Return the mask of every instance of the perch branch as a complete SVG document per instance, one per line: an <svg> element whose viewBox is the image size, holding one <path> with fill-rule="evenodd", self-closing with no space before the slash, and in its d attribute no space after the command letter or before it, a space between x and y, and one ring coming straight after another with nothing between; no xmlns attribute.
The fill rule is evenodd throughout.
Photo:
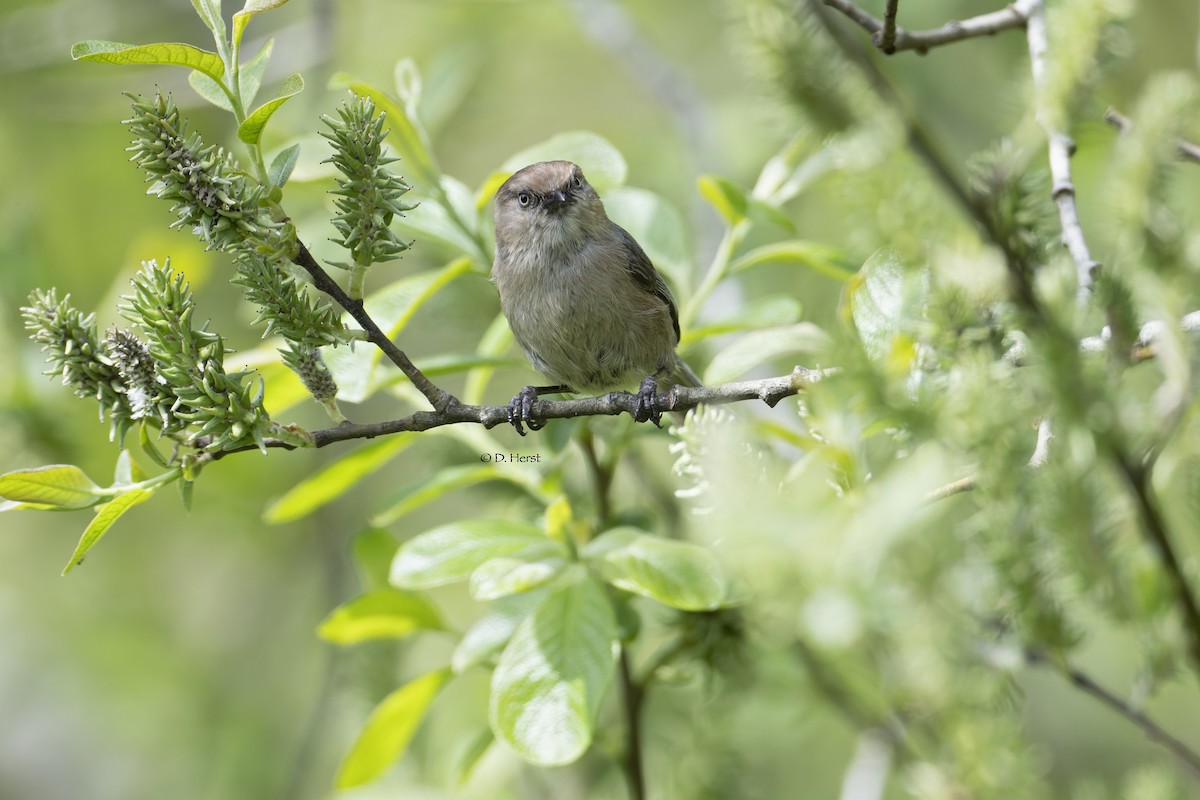
<svg viewBox="0 0 1200 800"><path fill-rule="evenodd" d="M825 4L835 8L871 34L873 44L886 54L910 50L923 54L933 47L957 42L976 37L995 34L1002 31L1025 26L1031 9L1039 0L1018 0L1003 9L962 20L951 21L940 27L921 31L908 31L895 25L896 0L889 0L883 20L878 19L850 0L824 0Z"/></svg>

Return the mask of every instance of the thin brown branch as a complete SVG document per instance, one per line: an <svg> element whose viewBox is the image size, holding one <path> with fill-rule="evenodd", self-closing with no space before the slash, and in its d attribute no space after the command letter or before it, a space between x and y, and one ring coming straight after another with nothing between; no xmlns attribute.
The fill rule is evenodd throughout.
<svg viewBox="0 0 1200 800"><path fill-rule="evenodd" d="M619 674L622 687L622 697L627 729L627 739L623 755L624 769L630 789L631 800L643 800L646 796L645 774L642 756L641 729L642 706L644 697L643 688L637 683L632 674L626 649L622 647L619 660Z"/></svg>
<svg viewBox="0 0 1200 800"><path fill-rule="evenodd" d="M1176 144L1178 158L1195 163L1200 163L1200 145L1187 140L1179 139ZM1126 133L1134 127L1132 121L1114 109L1110 108L1104 113L1104 120L1115 127L1122 133Z"/></svg>
<svg viewBox="0 0 1200 800"><path fill-rule="evenodd" d="M413 384L429 401L437 413L449 412L459 405L459 401L452 395L438 387L429 380L378 326L366 311L361 300L352 299L332 277L321 266L301 242L298 253L292 260L310 275L316 288L330 296L353 317L367 335L368 341L377 346L409 379Z"/></svg>
<svg viewBox="0 0 1200 800"><path fill-rule="evenodd" d="M923 55L931 48L981 36L993 35L1002 31L1025 26L1030 9L1037 0L1018 0L1001 10L980 15L963 20L951 21L940 27L921 31L908 31L895 25L896 0L888 0L884 20L878 19L850 0L822 0L828 5L841 12L871 34L873 44L887 54L911 50Z"/></svg>
<svg viewBox="0 0 1200 800"><path fill-rule="evenodd" d="M1076 266L1079 300L1086 301L1101 265L1091 257L1078 213L1075 189L1072 178L1070 161L1075 149L1073 141L1055 126L1044 109L1038 108L1036 115L1047 136L1049 165L1052 179L1052 195L1059 212L1063 243ZM1029 9L1026 28L1032 78L1035 93L1041 92L1046 85L1047 75L1046 57L1049 46L1045 18L1045 10L1043 0L1035 0Z"/></svg>
<svg viewBox="0 0 1200 800"><path fill-rule="evenodd" d="M1139 728L1151 740L1162 746L1185 764L1195 777L1200 778L1200 754L1164 729L1144 712L1130 704L1099 684L1086 673L1052 657L1044 651L1025 647L1024 656L1027 663L1048 668L1057 672L1074 686L1111 709Z"/></svg>

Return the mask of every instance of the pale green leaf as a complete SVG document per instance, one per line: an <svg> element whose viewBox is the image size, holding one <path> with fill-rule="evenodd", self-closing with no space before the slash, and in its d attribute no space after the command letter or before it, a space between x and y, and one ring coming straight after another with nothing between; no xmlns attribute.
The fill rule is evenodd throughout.
<svg viewBox="0 0 1200 800"><path fill-rule="evenodd" d="M764 264L773 263L792 264L803 267L839 281L846 281L854 277L854 272L843 266L845 257L839 248L813 241L789 240L758 247L748 252L733 262L729 271L732 275Z"/></svg>
<svg viewBox="0 0 1200 800"><path fill-rule="evenodd" d="M296 165L300 151L300 144L296 143L282 150L273 158L268 168L268 180L272 186L281 187L285 185Z"/></svg>
<svg viewBox="0 0 1200 800"><path fill-rule="evenodd" d="M98 486L77 467L72 465L51 465L43 467L19 470L0 475L0 496L10 500L26 503L41 504L67 509L79 509L94 505L104 499L106 492Z"/></svg>
<svg viewBox="0 0 1200 800"><path fill-rule="evenodd" d="M155 493L150 490L134 489L117 496L110 501L97 507L95 515L85 530L70 560L63 571L64 576L82 562L86 554L127 510L149 499Z"/></svg>
<svg viewBox="0 0 1200 800"><path fill-rule="evenodd" d="M392 584L400 588L421 589L465 579L481 564L493 558L512 554L530 546L547 541L543 532L529 524L497 519L471 519L442 526L417 536L401 545L392 563L390 578Z"/></svg>
<svg viewBox="0 0 1200 800"><path fill-rule="evenodd" d="M697 181L697 187L702 197L711 204L729 224L734 224L744 219L747 215L749 202L744 190L729 180L715 176L706 175L700 177Z"/></svg>
<svg viewBox="0 0 1200 800"><path fill-rule="evenodd" d="M283 103L304 89L304 81L300 73L294 73L284 78L274 97L265 103L248 116L238 129L238 136L241 141L253 145L258 144L261 138L263 129L271 117Z"/></svg>
<svg viewBox="0 0 1200 800"><path fill-rule="evenodd" d="M445 630L445 625L437 609L424 597L392 588L385 588L369 592L353 599L333 610L317 628L318 637L335 644L346 645L369 640L388 638L401 638L422 630Z"/></svg>
<svg viewBox="0 0 1200 800"><path fill-rule="evenodd" d="M223 82L219 82L203 72L192 70L188 76L188 82L192 89L203 99L221 109L228 112L233 112L233 107Z"/></svg>
<svg viewBox="0 0 1200 800"><path fill-rule="evenodd" d="M800 323L793 325L755 330L738 337L734 342L715 356L704 373L704 384L718 384L741 378L748 372L766 363L782 357L797 354L810 354L823 352L829 345L829 335L812 323Z"/></svg>
<svg viewBox="0 0 1200 800"><path fill-rule="evenodd" d="M604 195L603 200L607 214L615 222L631 234L642 247L658 270L663 273L676 291L685 293L690 289L692 267L686 242L687 237L682 217L676 209L659 195L646 190L620 186Z"/></svg>
<svg viewBox="0 0 1200 800"><path fill-rule="evenodd" d="M490 728L486 728L471 740L456 761L453 771L453 782L461 786L468 780L479 762L495 741L495 737Z"/></svg>
<svg viewBox="0 0 1200 800"><path fill-rule="evenodd" d="M126 449L122 449L119 454L114 473L114 488L125 486L143 481L147 476L141 468L132 458L131 452Z"/></svg>
<svg viewBox="0 0 1200 800"><path fill-rule="evenodd" d="M264 521L273 524L288 522L304 517L343 494L364 478L382 467L414 442L414 433L402 432L359 448L328 465L315 474L302 481L269 506L263 514Z"/></svg>
<svg viewBox="0 0 1200 800"><path fill-rule="evenodd" d="M536 487L521 469L508 466L502 468L492 464L481 464L445 468L437 471L425 478L419 479L400 488L394 496L388 498L386 507L371 517L370 524L380 527L390 524L401 517L451 491L490 481L507 481L536 494Z"/></svg>
<svg viewBox="0 0 1200 800"><path fill-rule="evenodd" d="M456 674L460 674L499 653L508 642L518 626L536 610L551 595L545 586L533 590L503 597L492 602L488 612L473 624L459 642L452 656L451 665Z"/></svg>
<svg viewBox="0 0 1200 800"><path fill-rule="evenodd" d="M451 673L448 668L442 668L418 678L388 695L373 711L356 741L340 766L336 781L336 788L345 789L363 785L375 779L404 754L425 714Z"/></svg>
<svg viewBox="0 0 1200 800"><path fill-rule="evenodd" d="M573 162L580 166L589 182L598 193L604 195L613 189L624 184L627 176L627 166L623 156L611 143L597 134L586 131L571 131L557 134L549 139L519 152L507 159L500 168L487 178L476 194L476 204L480 209L490 201L501 184L516 171L534 163L553 160L565 160Z"/></svg>
<svg viewBox="0 0 1200 800"><path fill-rule="evenodd" d="M882 249L871 256L847 287L846 299L854 326L869 356L878 361L890 357L898 343L905 349L924 311L928 284L926 272L906 269L892 251Z"/></svg>
<svg viewBox="0 0 1200 800"><path fill-rule="evenodd" d="M71 59L116 64L159 65L172 65L186 67L203 73L216 81L223 80L225 71L223 62L218 54L181 43L157 43L145 45L133 45L111 41L90 40L74 44L71 51Z"/></svg>
<svg viewBox="0 0 1200 800"><path fill-rule="evenodd" d="M735 332L776 326L789 325L796 322L801 314L801 303L794 298L783 296L772 296L752 302L740 307L729 317L686 330L681 339L681 346L687 346L709 337Z"/></svg>
<svg viewBox="0 0 1200 800"><path fill-rule="evenodd" d="M411 238L418 244L436 244L455 254L466 254L482 264L485 259L479 244L472 236L477 227L478 212L469 202L469 190L462 184L449 176L442 176L440 180L441 195L418 190L415 194L423 198L416 207L393 220L393 227L406 238ZM464 208L464 192L468 202Z"/></svg>
<svg viewBox="0 0 1200 800"><path fill-rule="evenodd" d="M493 674L488 716L494 733L527 761L542 766L566 765L578 759L590 745L601 701L613 678L617 652L617 628L612 607L602 586L585 576L553 592L532 615L520 624L501 655Z"/></svg>
<svg viewBox="0 0 1200 800"><path fill-rule="evenodd" d="M369 527L354 537L352 544L353 562L361 584L369 590L380 589L389 586L389 575L391 563L399 546L397 538L389 531Z"/></svg>
<svg viewBox="0 0 1200 800"><path fill-rule="evenodd" d="M243 8L233 15L233 39L234 43L240 43L246 27L256 14L277 8L285 4L289 0L247 0ZM248 97L245 102L251 102Z"/></svg>
<svg viewBox="0 0 1200 800"><path fill-rule="evenodd" d="M219 39L224 39L225 33L225 28L221 10L221 0L192 0L193 7L205 25L213 32L215 37Z"/></svg>
<svg viewBox="0 0 1200 800"><path fill-rule="evenodd" d="M253 58L239 69L239 82L242 101L245 107L249 107L253 102L261 86L262 79L270 57L273 51L274 39L268 39Z"/></svg>
<svg viewBox="0 0 1200 800"><path fill-rule="evenodd" d="M582 555L595 565L605 580L618 588L648 597L675 608L691 611L713 610L729 603L731 598L728 581L715 555L700 546L650 535L633 528L623 527L610 530L590 542L583 550Z"/></svg>
<svg viewBox="0 0 1200 800"><path fill-rule="evenodd" d="M471 596L478 601L494 600L502 597L526 592L544 585L560 574L569 565L558 544L547 539L543 544L519 552L511 556L494 558L482 564L472 573L469 585ZM543 553L549 553L548 557L536 558Z"/></svg>

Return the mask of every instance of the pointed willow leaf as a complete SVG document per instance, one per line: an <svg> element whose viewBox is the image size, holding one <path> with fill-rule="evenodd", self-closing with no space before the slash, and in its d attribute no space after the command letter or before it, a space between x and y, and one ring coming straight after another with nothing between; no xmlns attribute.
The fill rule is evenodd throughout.
<svg viewBox="0 0 1200 800"><path fill-rule="evenodd" d="M848 281L854 276L854 272L845 266L845 255L840 249L818 242L799 240L791 240L762 246L748 252L733 262L730 268L730 274L735 274L764 264L773 263L795 264L839 281Z"/></svg>
<svg viewBox="0 0 1200 800"><path fill-rule="evenodd" d="M739 331L794 324L801 316L801 306L798 300L784 296L772 296L749 303L736 310L732 316L701 326L696 326L685 332L681 340L681 346L686 346L710 337Z"/></svg>
<svg viewBox="0 0 1200 800"><path fill-rule="evenodd" d="M704 374L704 384L715 384L730 381L741 377L751 370L765 363L787 355L820 352L829 346L829 336L813 323L799 323L794 325L770 328L753 331L741 336L732 344L713 358Z"/></svg>
<svg viewBox="0 0 1200 800"><path fill-rule="evenodd" d="M296 143L279 152L272 160L268 170L268 178L272 186L279 187L284 186L291 175L299 158L300 144Z"/></svg>
<svg viewBox="0 0 1200 800"><path fill-rule="evenodd" d="M147 477L141 468L132 458L130 451L126 449L122 449L119 454L114 473L114 487L126 486L143 481Z"/></svg>
<svg viewBox="0 0 1200 800"><path fill-rule="evenodd" d="M485 728L475 737L471 741L463 751L456 761L453 771L453 781L460 786L468 780L479 762L487 752L495 741L495 737L490 728Z"/></svg>
<svg viewBox="0 0 1200 800"><path fill-rule="evenodd" d="M370 524L379 527L388 525L403 516L451 491L491 481L506 481L531 491L536 497L536 488L520 469L498 467L493 464L451 467L440 470L428 477L403 486L397 493L388 499L386 507L371 517Z"/></svg>
<svg viewBox="0 0 1200 800"><path fill-rule="evenodd" d="M617 629L613 611L602 586L585 576L555 591L516 630L497 663L493 676L488 714L493 732L527 761L542 766L565 765L578 759L590 745L601 701L613 678L617 648Z"/></svg>
<svg viewBox="0 0 1200 800"><path fill-rule="evenodd" d="M548 541L542 531L528 524L496 519L473 519L442 526L417 536L401 545L392 563L390 579L394 586L410 589L421 589L465 579L481 564L493 558L512 554L530 546Z"/></svg>
<svg viewBox="0 0 1200 800"><path fill-rule="evenodd" d="M254 145L259 143L264 128L272 115L289 99L304 89L304 78L298 73L293 73L283 80L274 98L265 103L248 116L238 129L238 136L240 140L248 144Z"/></svg>
<svg viewBox="0 0 1200 800"><path fill-rule="evenodd" d="M134 489L117 496L110 501L99 506L91 522L85 530L70 560L63 571L64 576L82 561L86 554L127 510L147 500L154 495L152 490Z"/></svg>
<svg viewBox="0 0 1200 800"><path fill-rule="evenodd" d="M360 583L369 590L383 589L389 586L388 578L391 564L399 545L398 539L388 531L369 527L355 537L352 544L353 560Z"/></svg>
<svg viewBox="0 0 1200 800"><path fill-rule="evenodd" d="M413 190L417 195L423 198L418 205L394 220L393 225L398 232L423 244L436 244L454 254L464 253L482 264L491 264L473 234L477 234L479 214L471 203L470 191L467 187L449 176L440 176L441 194L430 193L428 189Z"/></svg>
<svg viewBox="0 0 1200 800"><path fill-rule="evenodd" d="M474 623L459 642L452 656L451 665L456 674L460 674L492 657L503 649L518 626L542 604L551 593L545 586L531 591L503 597L492 602L488 612Z"/></svg>
<svg viewBox="0 0 1200 800"><path fill-rule="evenodd" d="M748 211L749 201L744 190L729 180L714 176L701 176L697 181L697 186L701 196L711 204L729 224L735 224L746 218Z"/></svg>
<svg viewBox="0 0 1200 800"><path fill-rule="evenodd" d="M448 668L442 668L416 679L390 694L375 708L351 749L341 764L336 781L337 788L345 789L363 785L375 779L404 754L426 712L451 673Z"/></svg>
<svg viewBox="0 0 1200 800"><path fill-rule="evenodd" d="M233 39L234 43L240 43L246 27L255 15L284 5L289 0L247 0L243 8L233 15ZM250 103L250 96L244 101Z"/></svg>
<svg viewBox="0 0 1200 800"><path fill-rule="evenodd" d="M507 557L494 558L481 565L472 573L469 586L472 597L477 600L486 601L529 591L546 584L563 572L569 564L557 543L547 540L545 544ZM550 553L547 557L535 559L535 555L545 552Z"/></svg>
<svg viewBox="0 0 1200 800"><path fill-rule="evenodd" d="M104 499L106 493L74 465L51 465L43 467L19 470L0 475L0 496L17 502L40 504L69 509L78 509L92 506Z"/></svg>
<svg viewBox="0 0 1200 800"><path fill-rule="evenodd" d="M376 639L404 637L421 630L445 630L445 625L436 608L427 600L421 596L391 588L386 588L366 593L347 602L332 611L317 629L318 636L328 642L345 645Z"/></svg>
<svg viewBox="0 0 1200 800"><path fill-rule="evenodd" d="M712 610L727 604L730 599L729 584L715 556L703 547L650 535L633 528L624 527L610 530L590 542L583 550L583 555L596 566L605 580L618 588L648 597L675 608L691 611Z"/></svg>
<svg viewBox="0 0 1200 800"><path fill-rule="evenodd" d="M189 73L188 82L192 89L203 99L221 109L228 112L233 112L233 107L223 82L219 82L202 72L194 70Z"/></svg>
<svg viewBox="0 0 1200 800"><path fill-rule="evenodd" d="M193 7L204 23L214 34L218 39L224 39L225 33L225 28L221 10L221 0L192 0Z"/></svg>
<svg viewBox="0 0 1200 800"><path fill-rule="evenodd" d="M241 66L239 73L239 83L242 101L245 107L249 107L253 102L260 88L264 73L273 49L274 39L268 39L251 61Z"/></svg>
<svg viewBox="0 0 1200 800"><path fill-rule="evenodd" d="M116 64L159 65L176 65L199 71L216 81L223 81L225 69L223 62L218 54L181 43L157 43L145 45L134 45L109 41L90 40L74 44L71 51L72 60L78 60Z"/></svg>
<svg viewBox="0 0 1200 800"><path fill-rule="evenodd" d="M871 256L849 285L846 294L850 317L869 356L878 362L890 357L897 342L908 342L919 323L924 308L928 285L927 274L923 271L906 269L894 252L882 249Z"/></svg>
<svg viewBox="0 0 1200 800"><path fill-rule="evenodd" d="M366 477L382 467L414 442L413 434L402 432L385 439L381 439L351 452L298 484L267 508L263 515L264 521L273 524L288 522L304 517L340 496Z"/></svg>

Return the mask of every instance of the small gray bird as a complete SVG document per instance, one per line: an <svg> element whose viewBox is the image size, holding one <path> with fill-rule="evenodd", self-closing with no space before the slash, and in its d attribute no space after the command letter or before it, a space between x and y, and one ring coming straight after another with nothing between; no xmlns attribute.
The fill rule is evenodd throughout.
<svg viewBox="0 0 1200 800"><path fill-rule="evenodd" d="M668 385L700 386L698 378L675 352L680 336L678 313L668 286L634 238L607 217L602 202L577 165L567 160L534 163L513 174L497 191L495 201L496 255L492 273L508 323L534 368L560 385L543 387L526 386L510 405L510 421L523 436L522 422L535 431L545 424L531 418L531 406L540 393L572 391L594 393L631 387L641 379L635 419L658 421L661 414L654 402L660 379Z"/></svg>

